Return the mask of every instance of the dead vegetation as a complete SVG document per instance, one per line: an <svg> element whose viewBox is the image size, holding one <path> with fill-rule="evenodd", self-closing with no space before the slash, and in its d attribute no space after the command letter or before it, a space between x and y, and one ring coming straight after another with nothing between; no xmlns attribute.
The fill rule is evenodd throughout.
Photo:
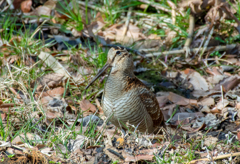
<svg viewBox="0 0 240 164"><path fill-rule="evenodd" d="M239 125L240 121L240 63L239 59L240 3L235 0L226 1L220 0L157 1L139 0L128 1L98 0L82 1L74 0L70 1L42 0L1 0L0 5L0 112L0 133L1 163L132 163L214 163L239 163L240 149L239 145L240 135ZM169 128L161 135L152 135L140 134L137 130L123 135L121 130L115 128L104 115L101 106L101 97L105 79L107 75L103 77L88 90L84 89L94 75L106 62L107 51L112 47L122 46L134 54L135 74L150 88L156 93L157 99L164 115L165 121Z"/></svg>

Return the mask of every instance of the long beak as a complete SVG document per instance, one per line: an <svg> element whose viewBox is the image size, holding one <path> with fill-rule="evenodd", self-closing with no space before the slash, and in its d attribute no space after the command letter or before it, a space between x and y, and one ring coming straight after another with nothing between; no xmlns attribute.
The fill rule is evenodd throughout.
<svg viewBox="0 0 240 164"><path fill-rule="evenodd" d="M103 66L102 70L101 68L97 74L86 87L85 89L88 89L90 85L96 81L107 69L107 67L108 69L110 65L111 64L107 63Z"/></svg>

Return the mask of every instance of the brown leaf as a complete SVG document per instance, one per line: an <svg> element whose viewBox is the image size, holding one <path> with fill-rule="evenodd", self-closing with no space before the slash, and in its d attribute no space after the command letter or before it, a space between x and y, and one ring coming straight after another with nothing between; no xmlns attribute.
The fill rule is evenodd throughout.
<svg viewBox="0 0 240 164"><path fill-rule="evenodd" d="M183 97L174 93L170 92L169 96L168 97L169 100L175 104L180 105L186 106L187 105L197 105L197 100L189 99Z"/></svg>
<svg viewBox="0 0 240 164"><path fill-rule="evenodd" d="M126 154L124 157L125 157L125 162L136 162L141 160L152 161L154 156L155 155L140 155L134 156Z"/></svg>
<svg viewBox="0 0 240 164"><path fill-rule="evenodd" d="M48 74L44 76L37 80L41 83L40 84L37 88L37 91L41 91L46 84L49 88L54 88L60 86L62 86L63 82L64 75L56 73L50 73L52 74Z"/></svg>
<svg viewBox="0 0 240 164"><path fill-rule="evenodd" d="M216 144L218 140L218 138L211 136L207 136L204 140L204 145L209 147L210 146L216 145Z"/></svg>
<svg viewBox="0 0 240 164"><path fill-rule="evenodd" d="M236 106L237 109L240 109L240 103L237 103Z"/></svg>
<svg viewBox="0 0 240 164"><path fill-rule="evenodd" d="M192 133L194 133L202 129L207 125L203 124L201 126L195 129L190 126L192 125L187 125L181 126L181 130L182 129L186 130Z"/></svg>
<svg viewBox="0 0 240 164"><path fill-rule="evenodd" d="M80 103L80 108L84 111L90 110L91 112L95 113L97 111L96 107L92 104L91 104L89 100L85 99L83 99Z"/></svg>
<svg viewBox="0 0 240 164"><path fill-rule="evenodd" d="M31 11L32 1L33 0L26 0L22 2L21 5L21 9L23 13L29 13Z"/></svg>
<svg viewBox="0 0 240 164"><path fill-rule="evenodd" d="M240 140L240 131L238 131L237 135L237 139Z"/></svg>
<svg viewBox="0 0 240 164"><path fill-rule="evenodd" d="M3 108L9 108L10 107L19 106L20 104L9 103L5 103L0 105L0 109Z"/></svg>
<svg viewBox="0 0 240 164"><path fill-rule="evenodd" d="M47 120L50 121L53 119L62 117L63 116L62 113L58 112L54 112L48 111L46 113Z"/></svg>
<svg viewBox="0 0 240 164"><path fill-rule="evenodd" d="M168 96L158 96L160 97L156 97L160 107L164 107L165 105L168 101Z"/></svg>
<svg viewBox="0 0 240 164"><path fill-rule="evenodd" d="M14 95L19 99L21 99L20 95L18 94L14 88L10 87L9 88Z"/></svg>
<svg viewBox="0 0 240 164"><path fill-rule="evenodd" d="M199 105L206 106L211 106L215 104L215 102L213 98L209 97L208 97L206 98L205 98L199 102L198 103Z"/></svg>
<svg viewBox="0 0 240 164"><path fill-rule="evenodd" d="M14 9L19 9L21 4L24 0L14 0L13 3Z"/></svg>
<svg viewBox="0 0 240 164"><path fill-rule="evenodd" d="M229 101L225 99L222 100L224 101L220 100L217 104L212 110L218 109L219 110L223 110L229 103Z"/></svg>
<svg viewBox="0 0 240 164"><path fill-rule="evenodd" d="M51 8L50 8L46 6L39 6L34 10L32 11L32 15L42 16L40 15L49 16L51 15Z"/></svg>
<svg viewBox="0 0 240 164"><path fill-rule="evenodd" d="M216 75L222 75L221 71L222 72L220 69L221 68L215 67L210 67L212 68L207 68L206 71L207 73L211 73L210 74L215 76Z"/></svg>
<svg viewBox="0 0 240 164"><path fill-rule="evenodd" d="M51 90L49 90L47 91L42 93L41 96L42 97L49 96L53 98L61 98L63 96L64 92L64 88L62 87L58 87Z"/></svg>
<svg viewBox="0 0 240 164"><path fill-rule="evenodd" d="M39 143L40 141L39 142L40 137L39 136L34 134L28 133L23 133L19 135L12 140L12 144L20 144L30 141L28 140L33 140L37 139Z"/></svg>
<svg viewBox="0 0 240 164"><path fill-rule="evenodd" d="M40 15L50 16L51 14L51 12L56 6L57 1L55 0L47 0L49 1L45 2L43 6L39 6L33 11L30 13L33 15L42 16Z"/></svg>
<svg viewBox="0 0 240 164"><path fill-rule="evenodd" d="M225 93L234 88L240 83L240 78L237 76L233 76L229 78L226 82L222 84L223 90Z"/></svg>
<svg viewBox="0 0 240 164"><path fill-rule="evenodd" d="M207 91L209 88L208 84L205 78L202 77L199 73L192 69L187 69L183 71L181 77L182 75L183 79L187 78L189 80L189 84L190 82L193 86L195 90L202 90Z"/></svg>

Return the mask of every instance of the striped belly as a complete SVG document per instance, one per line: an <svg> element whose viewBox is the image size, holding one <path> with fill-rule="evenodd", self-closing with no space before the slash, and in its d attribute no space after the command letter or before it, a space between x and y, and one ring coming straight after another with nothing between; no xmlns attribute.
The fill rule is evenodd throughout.
<svg viewBox="0 0 240 164"><path fill-rule="evenodd" d="M138 130L141 132L146 132L147 130L150 134L153 130L153 123L151 118L141 100L137 93L139 92L137 92L131 91L133 92L125 92L127 93L121 95L121 97L114 97L112 96L104 97L102 102L103 110L106 116L109 117L111 122L116 126L120 128L126 129L121 123L125 124L125 126L127 122L132 125L136 127L138 126ZM135 128L131 128L132 131Z"/></svg>

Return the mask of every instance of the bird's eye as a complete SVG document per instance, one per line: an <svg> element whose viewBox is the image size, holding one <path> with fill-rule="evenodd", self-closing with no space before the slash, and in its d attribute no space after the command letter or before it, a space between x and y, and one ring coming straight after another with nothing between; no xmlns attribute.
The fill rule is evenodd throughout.
<svg viewBox="0 0 240 164"><path fill-rule="evenodd" d="M119 55L121 54L121 51L116 51L116 54Z"/></svg>

